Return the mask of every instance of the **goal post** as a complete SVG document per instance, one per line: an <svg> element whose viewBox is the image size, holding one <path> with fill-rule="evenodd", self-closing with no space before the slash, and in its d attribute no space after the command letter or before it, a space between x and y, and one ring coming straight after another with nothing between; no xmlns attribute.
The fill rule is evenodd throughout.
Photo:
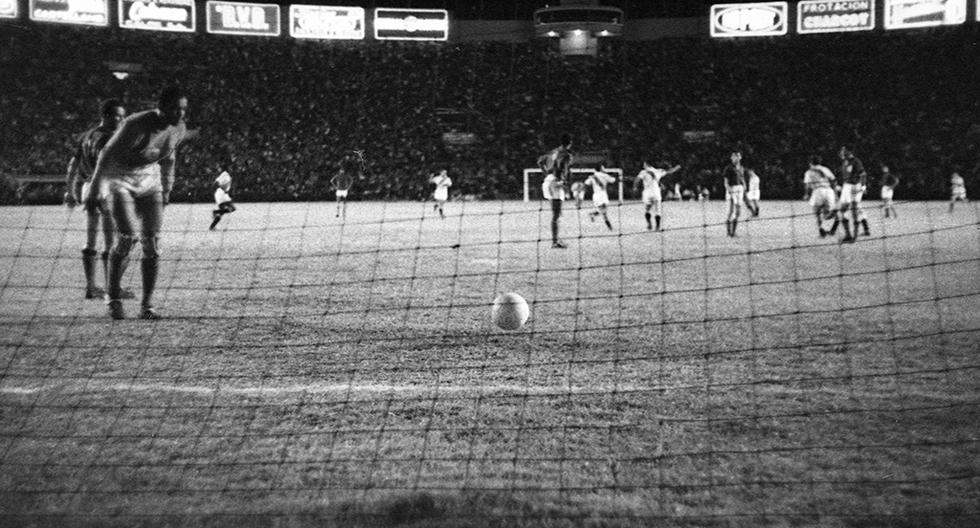
<svg viewBox="0 0 980 528"><path fill-rule="evenodd" d="M541 185L544 179L542 170L539 168L526 168L523 172L523 201L527 202L531 200L532 195L538 199L542 198ZM623 203L624 199L623 186L623 170L620 168L606 168L605 171L616 178L616 184L619 203ZM578 182L584 182L595 170L588 168L573 168L571 170L571 183Z"/></svg>

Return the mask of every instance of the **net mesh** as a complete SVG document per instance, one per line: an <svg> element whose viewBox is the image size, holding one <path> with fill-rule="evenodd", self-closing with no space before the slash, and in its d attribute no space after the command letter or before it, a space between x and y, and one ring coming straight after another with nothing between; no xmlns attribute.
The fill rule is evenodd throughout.
<svg viewBox="0 0 980 528"><path fill-rule="evenodd" d="M550 248L551 209L546 203L449 201L442 219L429 202L357 202L339 219L332 203L244 203L210 232L210 206L175 204L166 209L157 302L163 321L135 320L139 300L125 301L130 320L111 321L102 302L84 300L80 247L84 238L84 214L55 207L5 207L0 221L0 523L6 526L227 524L480 526L484 525L773 526L969 525L978 518L978 386L980 211L973 202L948 213L944 202L899 202L897 219L868 210L872 233L852 245L821 237L804 202L763 202L762 216L740 222L735 239L724 235L725 202L665 203L663 231L647 231L641 203L610 204L611 229L570 207L559 220L568 249ZM491 322L490 305L496 294L514 291L528 299L532 319L518 332L501 331ZM139 266L132 264L125 286L140 291Z"/></svg>

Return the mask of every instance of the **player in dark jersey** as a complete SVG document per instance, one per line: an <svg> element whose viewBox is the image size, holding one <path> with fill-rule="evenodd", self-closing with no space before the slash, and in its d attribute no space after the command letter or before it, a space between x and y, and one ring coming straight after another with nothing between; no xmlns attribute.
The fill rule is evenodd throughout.
<svg viewBox="0 0 980 528"><path fill-rule="evenodd" d="M740 151L733 151L730 157L731 163L727 165L723 171L722 175L729 207L729 212L726 221L727 236L732 237L736 236L737 225L740 214L740 207L744 198L745 186L745 169L741 163L742 155Z"/></svg>
<svg viewBox="0 0 980 528"><path fill-rule="evenodd" d="M187 130L184 121L188 103L186 95L177 86L169 86L161 91L157 108L134 114L122 121L101 152L92 179L92 190L86 198L86 208L98 207L100 202L107 203L118 233L109 256L108 307L109 315L114 319L125 318L120 294L122 278L128 265L130 250L139 240L143 253L141 262L142 284L142 302L140 318L153 320L161 318L151 303L159 268L158 239L162 223L164 207L168 204L175 177L176 150L185 138Z"/></svg>
<svg viewBox="0 0 980 528"><path fill-rule="evenodd" d="M839 154L842 161L840 176L841 182L840 209L841 221L845 231L845 237L842 242L855 242L858 235L858 224L862 225L865 236L871 236L867 220L863 215L860 206L867 183L867 173L861 160L857 158L849 147L845 146L840 149ZM850 224L847 218L847 210L851 211L853 222L853 235L850 229Z"/></svg>
<svg viewBox="0 0 980 528"><path fill-rule="evenodd" d="M84 133L79 139L67 168L65 202L70 209L82 202L82 196L90 191L90 179L95 168L100 152L126 114L123 103L117 99L108 99L101 104L100 124ZM96 249L100 221L104 239L104 249L101 255L103 279L108 285L108 262L109 252L114 240L114 229L111 217L104 206L86 210L87 232L86 243L82 250L82 261L86 284L85 299L104 298L105 291L96 284L95 274L96 260L99 253ZM120 294L125 298L132 298L134 294L124 289Z"/></svg>
<svg viewBox="0 0 980 528"><path fill-rule="evenodd" d="M882 177L880 196L881 196L885 219L891 217L897 218L897 213L893 205L894 189L899 183L899 177L893 173L887 165L883 164L881 166Z"/></svg>
<svg viewBox="0 0 980 528"><path fill-rule="evenodd" d="M572 161L572 140L570 135L564 134L561 139L561 145L538 158L538 165L544 175L544 181L542 187L544 198L550 202L552 213L551 225L552 241L552 248L564 249L566 245L559 239L559 220L562 210L562 204L565 197L565 188L570 176Z"/></svg>

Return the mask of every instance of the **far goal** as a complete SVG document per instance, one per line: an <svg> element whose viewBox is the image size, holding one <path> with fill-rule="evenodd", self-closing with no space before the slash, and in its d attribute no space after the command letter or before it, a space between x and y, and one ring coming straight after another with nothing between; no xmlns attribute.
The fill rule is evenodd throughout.
<svg viewBox="0 0 980 528"><path fill-rule="evenodd" d="M523 200L526 202L532 199L542 199L543 195L541 187L544 177L541 168L526 168L523 172ZM617 199L619 203L623 203L624 198L623 189L623 171L619 168L606 168L606 172L612 176L616 177L615 190L610 189L610 198ZM589 168L572 168L570 185L575 182L584 182L594 171ZM591 189L587 189L586 199L591 199ZM569 194L568 199L572 198Z"/></svg>

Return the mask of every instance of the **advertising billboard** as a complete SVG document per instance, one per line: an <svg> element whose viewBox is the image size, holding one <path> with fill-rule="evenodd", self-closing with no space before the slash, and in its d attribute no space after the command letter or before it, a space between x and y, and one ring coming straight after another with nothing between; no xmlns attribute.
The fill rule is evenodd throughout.
<svg viewBox="0 0 980 528"><path fill-rule="evenodd" d="M0 0L0 18L17 18L19 13L18 12L18 0Z"/></svg>
<svg viewBox="0 0 980 528"><path fill-rule="evenodd" d="M379 40L410 40L447 41L449 33L449 20L448 11L437 9L410 9L376 8L374 16L374 37Z"/></svg>
<svg viewBox="0 0 980 528"><path fill-rule="evenodd" d="M85 25L108 26L108 0L29 0L29 18L35 21ZM13 4L13 9L16 14L16 0L6 0ZM0 0L1 6L5 0Z"/></svg>
<svg viewBox="0 0 980 528"><path fill-rule="evenodd" d="M365 38L365 12L363 8L357 7L304 5L290 5L290 11L289 32L292 37L300 39L360 40Z"/></svg>
<svg viewBox="0 0 980 528"><path fill-rule="evenodd" d="M716 4L711 6L710 17L710 36L719 38L773 36L784 35L788 32L788 7L787 2L758 2L756 3Z"/></svg>
<svg viewBox="0 0 980 528"><path fill-rule="evenodd" d="M194 32L196 28L196 13L194 0L119 0L119 24L121 28L132 29L177 32Z"/></svg>
<svg viewBox="0 0 980 528"><path fill-rule="evenodd" d="M884 25L886 29L898 29L960 24L964 23L966 19L966 0L885 0Z"/></svg>
<svg viewBox="0 0 980 528"><path fill-rule="evenodd" d="M206 29L208 33L219 34L277 36L281 34L280 13L280 6L275 4L259 4L209 0L206 5Z"/></svg>
<svg viewBox="0 0 980 528"><path fill-rule="evenodd" d="M874 0L802 0L797 5L797 32L801 34L820 33L829 33L871 30L875 28L875 5Z"/></svg>

